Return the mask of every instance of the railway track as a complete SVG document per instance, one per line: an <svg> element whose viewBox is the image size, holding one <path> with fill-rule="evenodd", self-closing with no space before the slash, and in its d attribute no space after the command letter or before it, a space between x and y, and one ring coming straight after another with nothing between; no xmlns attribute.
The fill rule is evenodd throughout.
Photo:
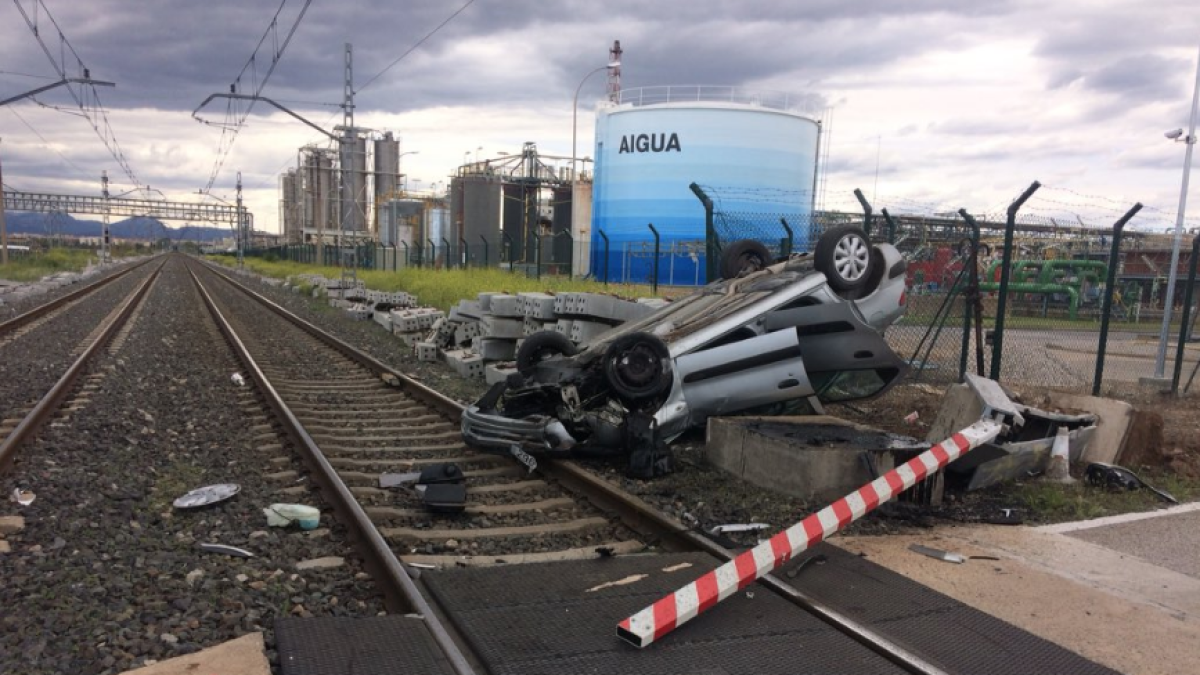
<svg viewBox="0 0 1200 675"><path fill-rule="evenodd" d="M462 406L319 329L207 265L192 262L191 269L219 326L293 440L306 453L306 463L352 530L394 609L425 615L434 638L459 674L475 672L459 643L412 579L412 565L465 566L543 562L642 552L702 552L726 562L736 553L702 536L639 499L570 462L541 462L534 477L512 458L475 451L462 444L458 422ZM932 675L946 672L933 663L770 574L759 583L909 673ZM460 517L427 512L413 490L378 488L382 474L408 472L448 461L460 465L467 480L469 506ZM230 306L249 299L260 309L251 320L244 309L230 312Z"/></svg>
<svg viewBox="0 0 1200 675"><path fill-rule="evenodd" d="M157 279L165 259L159 259L119 272L0 324L0 349L4 349L9 372L6 385L14 388L4 390L0 396L3 418L0 422L0 468L10 465L19 448L33 436L41 426L62 410L70 411L86 404L90 394L104 377L103 373L88 373L89 364L117 337ZM96 324L85 333L89 323L73 315L85 308L97 315ZM16 375L20 365L40 367L27 381ZM22 357L13 353L20 343L28 343L35 351ZM30 388L46 392L32 399L24 398ZM74 319L69 327L62 326L67 318Z"/></svg>

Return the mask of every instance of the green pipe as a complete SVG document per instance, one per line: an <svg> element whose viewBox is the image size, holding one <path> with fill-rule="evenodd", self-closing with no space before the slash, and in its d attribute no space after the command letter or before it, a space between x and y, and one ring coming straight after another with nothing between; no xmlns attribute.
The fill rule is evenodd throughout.
<svg viewBox="0 0 1200 675"><path fill-rule="evenodd" d="M1097 279L1102 275L1107 276L1107 264L1100 261L1078 260L1052 260L1042 267L1038 282L1045 284L1056 283L1053 276L1055 271L1064 269L1074 272L1076 276L1083 270L1094 270Z"/></svg>
<svg viewBox="0 0 1200 675"><path fill-rule="evenodd" d="M1076 320L1079 301L1079 291L1071 286L1052 284L1010 283L1007 289L1009 293L1021 293L1048 294L1064 293L1069 296L1069 320ZM1001 284L994 282L979 284L981 291L998 291Z"/></svg>

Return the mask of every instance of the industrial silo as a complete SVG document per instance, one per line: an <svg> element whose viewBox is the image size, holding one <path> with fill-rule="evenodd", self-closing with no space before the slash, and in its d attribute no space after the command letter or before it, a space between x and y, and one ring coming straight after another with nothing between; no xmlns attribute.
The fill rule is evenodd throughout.
<svg viewBox="0 0 1200 675"><path fill-rule="evenodd" d="M366 182L366 139L356 137L342 140L341 169L341 225L340 229L350 232L358 232L365 229L365 211L367 207Z"/></svg>
<svg viewBox="0 0 1200 675"><path fill-rule="evenodd" d="M785 213L793 227L798 250L807 245L820 123L796 109L807 99L793 101L783 95L749 93L739 89L711 87L658 87L621 91L618 103L603 102L597 111L592 226L592 275L605 274L605 242L601 233L608 237L607 265L611 278L642 282L649 279L653 263L651 223L662 234L661 251L691 252L659 260L660 280L676 283L704 282L705 208L689 186L694 182L707 190L721 212L764 223ZM751 230L739 236L768 239L781 233L762 234ZM669 266L672 279L665 278Z"/></svg>
<svg viewBox="0 0 1200 675"><path fill-rule="evenodd" d="M486 250L488 265L498 264L503 244L501 234L502 178L489 172L480 172L452 178L449 191L450 200L448 212L445 217L447 237L455 247L460 246L457 238L461 236L468 246L470 264L479 265L484 264L483 258Z"/></svg>
<svg viewBox="0 0 1200 675"><path fill-rule="evenodd" d="M374 172L374 200L376 213L375 229L382 240L384 236L384 228L380 220L382 216L380 212L382 205L397 195L397 191L399 172L399 143L391 132L387 132L382 139L378 139L373 142Z"/></svg>

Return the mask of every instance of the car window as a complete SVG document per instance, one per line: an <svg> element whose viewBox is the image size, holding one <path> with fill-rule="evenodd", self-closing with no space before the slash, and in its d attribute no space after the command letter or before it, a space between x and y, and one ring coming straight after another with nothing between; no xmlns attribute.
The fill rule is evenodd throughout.
<svg viewBox="0 0 1200 675"><path fill-rule="evenodd" d="M836 402L867 398L878 393L897 377L897 372L886 369L872 369L868 370L847 370L824 373L815 373L811 375L812 383L818 398L824 402Z"/></svg>

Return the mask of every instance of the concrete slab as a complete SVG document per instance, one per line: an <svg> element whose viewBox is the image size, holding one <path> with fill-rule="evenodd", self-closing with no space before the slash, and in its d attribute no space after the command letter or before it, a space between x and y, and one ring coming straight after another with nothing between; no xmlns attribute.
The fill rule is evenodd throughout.
<svg viewBox="0 0 1200 675"><path fill-rule="evenodd" d="M869 457L877 476L897 466L896 450L890 446L897 437L875 429L830 416L805 416L801 417L753 417L709 418L705 454L709 462L755 485L808 500L826 502L839 498L875 478L863 457ZM902 461L917 452L910 449Z"/></svg>
<svg viewBox="0 0 1200 675"><path fill-rule="evenodd" d="M1061 410L1082 411L1096 415L1098 419L1097 429L1090 442L1083 450L1081 461L1093 462L1118 463L1134 412L1133 406L1123 401L1075 394L1054 392L1048 395L1050 405Z"/></svg>
<svg viewBox="0 0 1200 675"><path fill-rule="evenodd" d="M480 322L481 335L485 337L507 339L514 340L523 337L524 325L524 319L508 318L489 315L485 315Z"/></svg>
<svg viewBox="0 0 1200 675"><path fill-rule="evenodd" d="M207 649L167 660L145 667L125 672L123 675L194 675L211 673L223 675L271 675L270 665L265 655L263 633L255 632Z"/></svg>

